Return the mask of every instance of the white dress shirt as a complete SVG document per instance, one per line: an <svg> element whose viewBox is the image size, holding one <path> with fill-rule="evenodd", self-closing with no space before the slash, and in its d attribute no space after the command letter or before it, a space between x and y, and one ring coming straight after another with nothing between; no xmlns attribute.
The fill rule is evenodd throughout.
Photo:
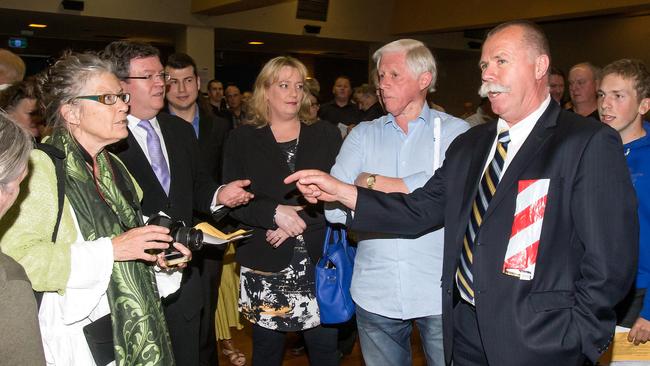
<svg viewBox="0 0 650 366"><path fill-rule="evenodd" d="M509 130L510 137L510 141L508 144L506 157L500 178L500 180L512 161L541 116L549 105L551 99L549 95L541 104L538 108L522 120L510 128L504 119L499 118L497 124L497 131L500 132L505 130ZM498 132L493 142L490 152L483 168L484 173L488 165L491 162L495 152L498 136Z"/></svg>

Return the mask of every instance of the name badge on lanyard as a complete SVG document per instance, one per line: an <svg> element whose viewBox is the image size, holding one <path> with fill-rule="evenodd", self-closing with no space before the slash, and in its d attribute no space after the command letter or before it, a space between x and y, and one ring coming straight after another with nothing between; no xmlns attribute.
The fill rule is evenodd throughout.
<svg viewBox="0 0 650 366"><path fill-rule="evenodd" d="M441 165L441 121L439 117L436 117L433 122L434 142L434 149L433 174Z"/></svg>

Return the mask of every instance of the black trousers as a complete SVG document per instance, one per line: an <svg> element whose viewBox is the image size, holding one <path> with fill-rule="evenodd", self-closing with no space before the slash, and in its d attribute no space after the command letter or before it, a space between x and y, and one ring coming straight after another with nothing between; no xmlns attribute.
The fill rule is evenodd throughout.
<svg viewBox="0 0 650 366"><path fill-rule="evenodd" d="M453 349L453 359L454 365L469 366L488 366L488 362L486 357L481 338L474 307L463 300L459 300L454 308L453 319L454 326Z"/></svg>
<svg viewBox="0 0 650 366"><path fill-rule="evenodd" d="M310 365L315 366L335 366L339 364L339 357L337 349L337 329L334 327L321 326L303 331L303 332ZM267 329L257 325L253 325L253 349L252 366L278 366L282 365L285 350L286 332L283 332Z"/></svg>

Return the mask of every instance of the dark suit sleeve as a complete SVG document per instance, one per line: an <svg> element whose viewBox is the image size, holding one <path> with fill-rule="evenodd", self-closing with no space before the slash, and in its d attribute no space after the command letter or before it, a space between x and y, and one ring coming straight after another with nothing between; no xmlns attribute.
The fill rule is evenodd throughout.
<svg viewBox="0 0 650 366"><path fill-rule="evenodd" d="M445 173L449 165L449 159L446 159L444 164L425 185L409 194L397 193L385 193L357 187L358 193L355 215L350 227L352 230L366 232L377 232L400 235L417 235L442 226L444 221L444 213L446 201L445 192Z"/></svg>
<svg viewBox="0 0 650 366"><path fill-rule="evenodd" d="M249 226L271 229L277 228L273 219L278 202L270 197L255 192L255 197L246 205L240 206L230 211L230 216L242 223ZM238 131L234 131L228 137L224 151L224 160L223 179L227 182L240 179L250 179L250 175L246 171L245 167L246 141L246 136L242 136ZM263 182L252 182L252 184L263 184Z"/></svg>
<svg viewBox="0 0 650 366"><path fill-rule="evenodd" d="M592 361L596 361L609 344L616 321L613 309L617 302L623 298L633 282L636 271L638 252L638 220L636 210L636 199L623 153L620 139L615 131L609 128L602 128L594 135L583 153L573 187L571 206L571 213L577 237L584 246L584 255L580 262L581 279L576 282L576 304L573 310L573 321L581 336L583 353Z"/></svg>

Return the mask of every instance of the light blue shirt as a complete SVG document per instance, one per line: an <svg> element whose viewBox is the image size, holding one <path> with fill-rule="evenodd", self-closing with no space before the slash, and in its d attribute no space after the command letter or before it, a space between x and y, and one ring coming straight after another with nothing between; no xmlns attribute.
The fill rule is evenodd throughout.
<svg viewBox="0 0 650 366"><path fill-rule="evenodd" d="M387 317L401 319L409 319L441 314L441 280L443 255L443 228L412 239L392 238L382 234L358 233L359 243L355 261L351 291L354 301L367 311ZM345 182L353 184L358 175L363 172L373 173L385 176L402 178L410 192L423 186L434 174L435 146L439 147L439 166L444 158L444 153L454 139L470 127L466 122L444 113L431 109L425 104L418 118L409 122L407 134L398 126L393 116L389 114L373 121L361 123L352 130L345 140L331 171L333 176ZM328 221L335 223L345 223L350 212L330 204L325 212ZM440 144L434 143L435 119L439 119Z"/></svg>

